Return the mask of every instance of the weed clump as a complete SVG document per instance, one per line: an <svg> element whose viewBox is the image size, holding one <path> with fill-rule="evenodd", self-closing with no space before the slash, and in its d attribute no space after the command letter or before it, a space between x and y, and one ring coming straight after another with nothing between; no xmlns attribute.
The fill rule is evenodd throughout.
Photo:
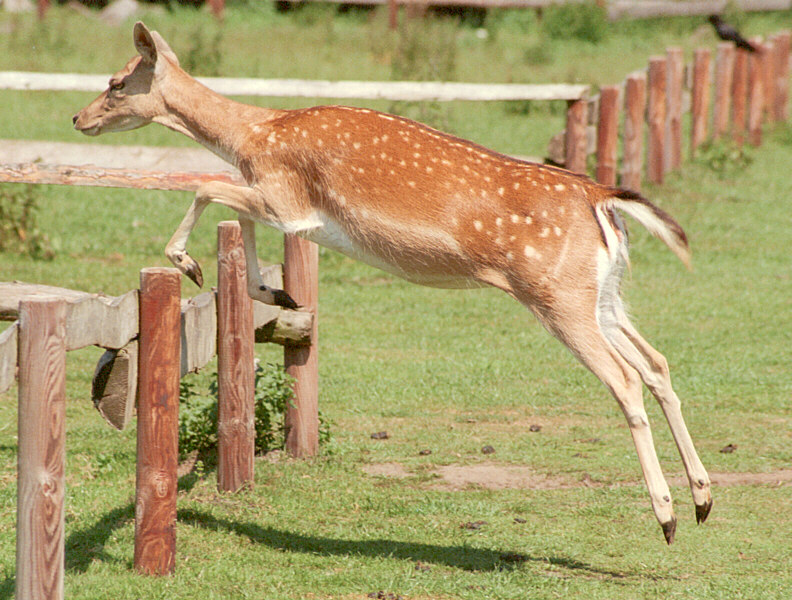
<svg viewBox="0 0 792 600"><path fill-rule="evenodd" d="M26 254L35 259L50 260L55 256L48 235L39 229L37 222L38 200L39 196L36 186L30 185L23 186L1 186L0 191L0 252L11 252L19 254Z"/></svg>

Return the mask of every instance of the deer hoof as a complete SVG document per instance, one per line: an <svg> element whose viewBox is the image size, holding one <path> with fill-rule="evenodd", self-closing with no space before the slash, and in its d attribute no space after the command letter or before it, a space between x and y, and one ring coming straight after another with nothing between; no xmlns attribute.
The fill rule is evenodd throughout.
<svg viewBox="0 0 792 600"><path fill-rule="evenodd" d="M669 546L674 540L677 522L677 518L673 516L671 520L665 523L660 523L667 543Z"/></svg>
<svg viewBox="0 0 792 600"><path fill-rule="evenodd" d="M706 521L713 504L713 502L710 498L708 501L701 505L695 505L696 517L697 523L700 524Z"/></svg>
<svg viewBox="0 0 792 600"><path fill-rule="evenodd" d="M203 278L202 271L198 263L185 252L185 253L178 257L176 265L180 270L200 288L203 286Z"/></svg>
<svg viewBox="0 0 792 600"><path fill-rule="evenodd" d="M300 307L285 291L277 289L268 288L264 286L260 289L269 291L272 295L274 305L293 310L299 309Z"/></svg>

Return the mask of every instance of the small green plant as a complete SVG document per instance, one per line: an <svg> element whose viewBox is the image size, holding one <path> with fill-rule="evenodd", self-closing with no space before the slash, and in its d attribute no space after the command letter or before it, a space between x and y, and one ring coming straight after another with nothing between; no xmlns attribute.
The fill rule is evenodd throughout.
<svg viewBox="0 0 792 600"><path fill-rule="evenodd" d="M0 252L12 252L20 254L27 254L36 259L51 260L55 255L48 236L38 228L37 221L38 202L39 196L36 186L31 185L17 186L5 186L0 187Z"/></svg>
<svg viewBox="0 0 792 600"><path fill-rule="evenodd" d="M182 61L186 71L195 75L215 77L221 75L223 28L218 28L213 36L207 40L204 35L203 26L199 26L190 34L191 45Z"/></svg>
<svg viewBox="0 0 792 600"><path fill-rule="evenodd" d="M607 15L605 9L592 2L578 4L554 5L547 7L542 24L542 31L551 39L575 39L592 43L598 42L604 39L608 31Z"/></svg>
<svg viewBox="0 0 792 600"><path fill-rule="evenodd" d="M285 441L284 415L292 396L292 380L282 366L268 363L264 365L257 363L256 367L254 388L255 404L255 448L258 455L284 447ZM188 378L182 380L180 390L179 443L180 454L184 457L193 452L204 454L212 451L217 447L218 393L217 371L210 373L210 382L205 390L201 390L195 382ZM320 415L320 445L330 440L329 423Z"/></svg>
<svg viewBox="0 0 792 600"><path fill-rule="evenodd" d="M748 149L744 146L738 146L732 143L720 141L706 143L697 150L696 160L705 165L711 170L718 173L726 175L735 174L743 170L752 164L753 158Z"/></svg>

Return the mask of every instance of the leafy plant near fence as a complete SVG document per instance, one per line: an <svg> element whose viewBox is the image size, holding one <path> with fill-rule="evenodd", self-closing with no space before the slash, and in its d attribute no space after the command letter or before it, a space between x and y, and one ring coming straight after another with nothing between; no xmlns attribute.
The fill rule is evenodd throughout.
<svg viewBox="0 0 792 600"><path fill-rule="evenodd" d="M273 450L282 449L285 443L285 428L284 417L286 409L292 397L292 379L285 371L282 365L257 363L256 367L254 388L255 404L255 449L257 454L263 454ZM217 371L209 373L209 382L204 390L194 379L186 378L182 380L180 389L179 448L182 457L194 452L201 454L213 451L217 447L218 397ZM320 445L330 440L329 423L320 415L320 426L319 437Z"/></svg>
<svg viewBox="0 0 792 600"><path fill-rule="evenodd" d="M10 186L6 185L0 188L0 252L12 252L20 254L26 254L36 259L51 260L55 256L48 235L40 230L37 223L38 199L38 194L36 186L30 185L20 186L16 185Z"/></svg>

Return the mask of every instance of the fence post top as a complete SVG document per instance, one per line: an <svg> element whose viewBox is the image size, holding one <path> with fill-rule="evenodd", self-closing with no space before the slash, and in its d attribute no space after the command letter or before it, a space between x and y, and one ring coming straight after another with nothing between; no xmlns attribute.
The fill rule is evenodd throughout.
<svg viewBox="0 0 792 600"><path fill-rule="evenodd" d="M141 276L146 275L176 275L176 276L180 275L180 271L178 269L171 267L143 267L140 272Z"/></svg>

